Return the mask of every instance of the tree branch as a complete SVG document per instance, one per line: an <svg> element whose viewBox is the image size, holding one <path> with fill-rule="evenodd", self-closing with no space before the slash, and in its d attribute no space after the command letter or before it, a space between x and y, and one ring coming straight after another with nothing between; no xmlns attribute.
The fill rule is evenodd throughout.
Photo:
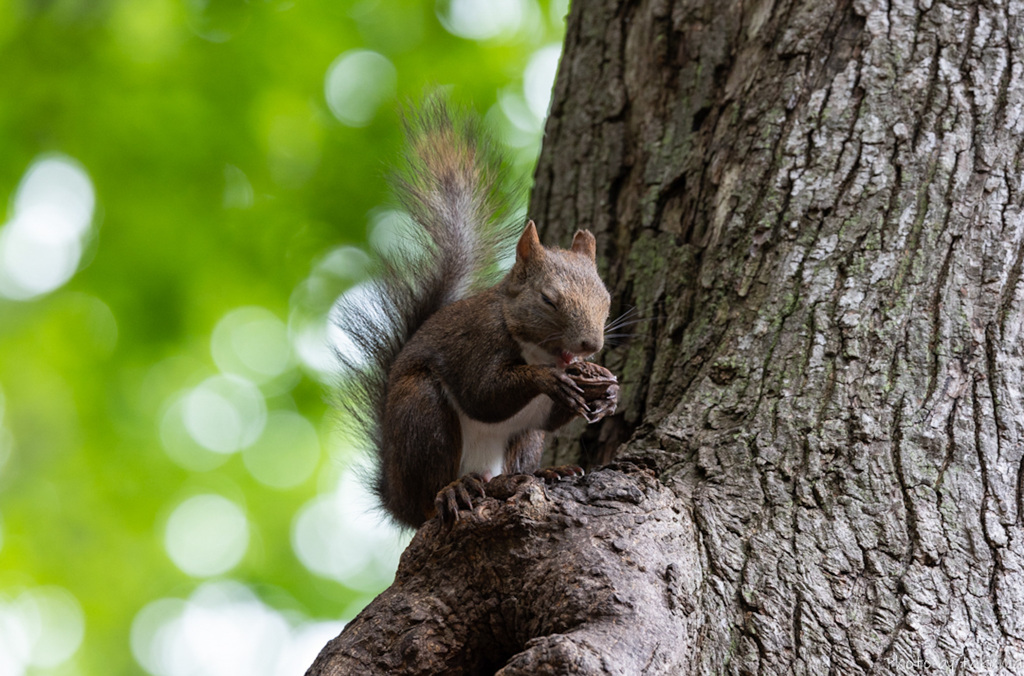
<svg viewBox="0 0 1024 676"><path fill-rule="evenodd" d="M342 674L455 674L498 673L502 676L548 674L671 673L693 653L696 629L694 610L702 572L690 515L680 510L676 495L657 480L653 471L631 463L620 463L579 478L550 485L530 476L500 476L488 484L488 497L448 530L436 518L420 529L402 558L395 583L357 616L322 652L306 676L332 676Z"/></svg>

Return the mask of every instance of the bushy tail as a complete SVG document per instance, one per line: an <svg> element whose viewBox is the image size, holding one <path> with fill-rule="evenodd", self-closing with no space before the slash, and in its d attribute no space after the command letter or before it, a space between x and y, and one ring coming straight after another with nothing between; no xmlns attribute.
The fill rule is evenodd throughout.
<svg viewBox="0 0 1024 676"><path fill-rule="evenodd" d="M393 247L382 253L377 276L359 302L343 301L334 310L334 321L358 350L337 350L343 369L342 407L352 413L367 441L374 446L380 443L379 422L383 412L388 372L402 347L429 316L495 278L501 257L510 254L519 229L513 218L507 185L500 183L503 162L496 145L487 137L476 118L454 111L444 100L436 96L405 116L407 144L404 163L395 172L391 181L399 201L411 219L401 237L415 246Z"/></svg>

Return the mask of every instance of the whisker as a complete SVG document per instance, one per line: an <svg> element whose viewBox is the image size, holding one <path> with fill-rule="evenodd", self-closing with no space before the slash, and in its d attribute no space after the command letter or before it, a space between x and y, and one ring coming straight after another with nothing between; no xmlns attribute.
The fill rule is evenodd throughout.
<svg viewBox="0 0 1024 676"><path fill-rule="evenodd" d="M633 309L631 309L612 322L609 322L605 329L604 337L610 347L621 345L627 340L643 335L639 333L627 332L622 330L641 323L654 320L664 320L665 316L643 317L629 317L633 313Z"/></svg>
<svg viewBox="0 0 1024 676"><path fill-rule="evenodd" d="M606 331L631 326L647 321L651 321L654 317L645 317L643 318L638 318L626 321L626 320L618 322L619 323L609 325L606 327Z"/></svg>
<svg viewBox="0 0 1024 676"><path fill-rule="evenodd" d="M616 327L619 323L628 319L632 315L638 312L636 306L632 306L619 316L611 320L606 323L606 329L610 329Z"/></svg>
<svg viewBox="0 0 1024 676"><path fill-rule="evenodd" d="M635 317L632 310L630 310L606 325L605 330L608 331L623 327L630 326L643 322L655 319L657 317Z"/></svg>
<svg viewBox="0 0 1024 676"><path fill-rule="evenodd" d="M548 342L558 339L560 336L560 332L557 331L550 334L538 342L538 345L542 345Z"/></svg>

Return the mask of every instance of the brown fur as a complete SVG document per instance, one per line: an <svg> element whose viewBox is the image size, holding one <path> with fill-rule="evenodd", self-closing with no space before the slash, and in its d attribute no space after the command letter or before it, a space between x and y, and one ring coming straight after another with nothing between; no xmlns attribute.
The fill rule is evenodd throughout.
<svg viewBox="0 0 1024 676"><path fill-rule="evenodd" d="M511 211L497 186L502 161L473 118L455 116L444 101L435 97L406 119L409 142L405 168L393 178L398 198L415 225L408 237L424 244L421 256L404 256L397 251L382 260L375 291L381 306L371 308L342 303L334 315L339 326L361 349L361 355L338 353L345 381L343 406L350 411L379 458L374 487L383 505L398 522L416 527L433 513L436 493L458 477L463 444L459 411L474 421L499 424L517 413L538 396L547 395L554 403L541 428L554 429L587 409L579 387L562 370L570 354L584 356L601 348L610 298L596 272L594 236L578 231L569 250L543 248L532 221L524 230L506 217ZM543 443L543 429L511 432L504 451L504 472L527 472L538 468ZM509 274L495 286L489 276L518 235L517 260ZM537 363L528 364L521 343L535 344L530 356Z"/></svg>
<svg viewBox="0 0 1024 676"><path fill-rule="evenodd" d="M455 405L473 419L494 424L511 418L537 396L547 395L556 403L543 427L510 436L505 457L505 472L531 472L539 468L545 430L554 430L576 415L563 399L555 358L564 351L588 355L603 345L603 327L608 313L609 297L599 277L592 257L585 252L542 248L532 221L527 227L518 248L517 262L503 281L492 288L441 308L424 323L398 355L390 374L382 427L384 435L380 450L381 472L378 490L387 509L401 522L416 527L432 514L435 494L458 477L462 439ZM552 364L526 364L518 341L539 344L552 353ZM542 291L556 303L553 308L542 300ZM592 241L592 234L581 232L576 239Z"/></svg>

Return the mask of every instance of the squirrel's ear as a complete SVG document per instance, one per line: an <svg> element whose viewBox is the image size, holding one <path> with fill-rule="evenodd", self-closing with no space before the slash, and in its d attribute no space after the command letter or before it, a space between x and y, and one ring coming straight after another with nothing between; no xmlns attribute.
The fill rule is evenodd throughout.
<svg viewBox="0 0 1024 676"><path fill-rule="evenodd" d="M573 239L571 247L571 251L586 255L592 262L596 262L596 240L590 231L586 230L578 230Z"/></svg>
<svg viewBox="0 0 1024 676"><path fill-rule="evenodd" d="M543 255L543 247L540 242L534 221L530 220L527 224L522 234L516 247L517 260L525 262L535 259Z"/></svg>

